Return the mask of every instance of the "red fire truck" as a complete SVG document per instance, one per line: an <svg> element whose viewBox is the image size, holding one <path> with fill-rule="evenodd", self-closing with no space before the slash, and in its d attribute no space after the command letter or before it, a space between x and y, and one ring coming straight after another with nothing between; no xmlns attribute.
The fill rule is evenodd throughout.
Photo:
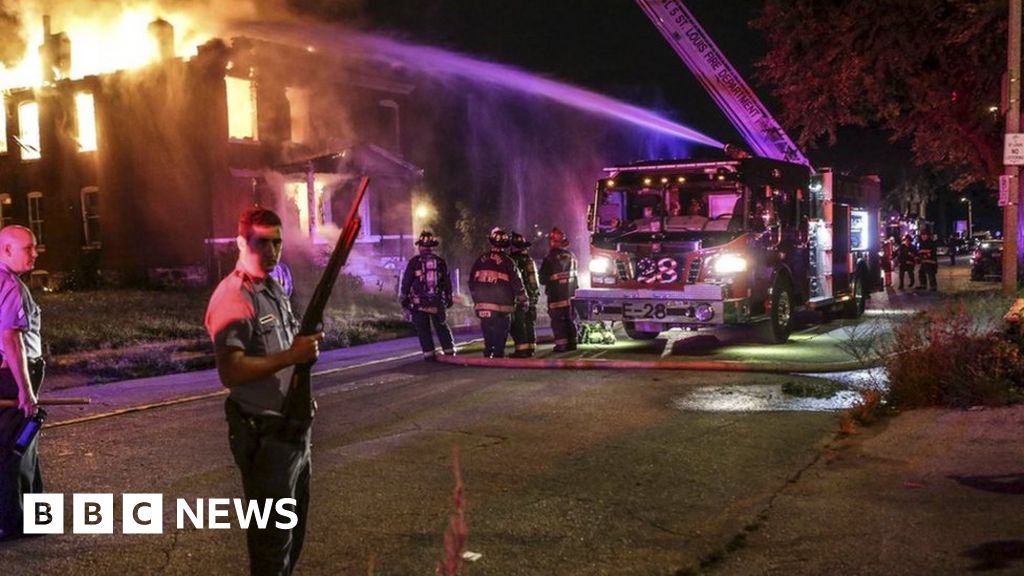
<svg viewBox="0 0 1024 576"><path fill-rule="evenodd" d="M794 313L803 307L854 318L862 314L869 293L883 288L879 255L879 185L878 178L844 179L826 169L812 176L805 165L777 160L749 157L714 161L656 161L606 168L607 176L599 181L587 224L591 234L591 288L578 290L573 304L580 320L622 322L630 338L647 340L672 327L690 329L767 322L766 336L770 342L786 342L794 326Z"/></svg>

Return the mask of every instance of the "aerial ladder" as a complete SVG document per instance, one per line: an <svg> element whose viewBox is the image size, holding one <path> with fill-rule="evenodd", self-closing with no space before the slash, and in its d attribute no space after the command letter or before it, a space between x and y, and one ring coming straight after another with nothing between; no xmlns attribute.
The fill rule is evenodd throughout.
<svg viewBox="0 0 1024 576"><path fill-rule="evenodd" d="M639 5L722 110L757 156L801 164L813 169L809 162L693 16L680 0L636 0Z"/></svg>

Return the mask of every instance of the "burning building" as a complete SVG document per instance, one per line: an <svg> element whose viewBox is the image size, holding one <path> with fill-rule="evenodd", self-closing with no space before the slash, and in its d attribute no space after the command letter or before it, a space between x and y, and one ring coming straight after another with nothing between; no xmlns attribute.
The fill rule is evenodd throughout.
<svg viewBox="0 0 1024 576"><path fill-rule="evenodd" d="M0 218L3 224L20 223L34 230L41 249L33 284L54 286L94 282L101 278L107 283L199 283L222 276L231 257L237 214L254 202L277 209L286 221L286 233L310 246L328 242L325 232L344 216L346 197L362 174L371 175L371 187L362 208L363 228L357 249L371 262L399 261L413 231L413 193L423 172L402 158L401 116L415 87L400 68L364 61L346 61L308 49L246 38L195 38L194 54L177 55L175 25L161 18L137 25L147 37L130 45L144 57L141 63L126 68L77 72L74 33L54 32L44 17L35 81L0 76Z"/></svg>

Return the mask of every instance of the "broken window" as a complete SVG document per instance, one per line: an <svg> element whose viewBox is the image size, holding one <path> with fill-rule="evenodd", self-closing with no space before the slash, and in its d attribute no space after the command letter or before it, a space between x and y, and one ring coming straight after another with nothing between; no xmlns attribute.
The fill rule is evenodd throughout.
<svg viewBox="0 0 1024 576"><path fill-rule="evenodd" d="M0 196L0 227L5 227L13 222L13 203L11 195L7 193L2 193Z"/></svg>
<svg viewBox="0 0 1024 576"><path fill-rule="evenodd" d="M29 227L35 236L37 244L41 247L45 244L44 234L43 199L43 193L36 191L28 193L28 213Z"/></svg>
<svg viewBox="0 0 1024 576"><path fill-rule="evenodd" d="M290 118L291 122L290 141L297 143L310 143L312 140L312 133L310 119L310 90L305 88L288 87L285 92L289 105Z"/></svg>
<svg viewBox="0 0 1024 576"><path fill-rule="evenodd" d="M8 154L7 133L7 120L6 101L4 95L0 93L0 154Z"/></svg>
<svg viewBox="0 0 1024 576"><path fill-rule="evenodd" d="M97 148L97 140L95 106L93 94L86 92L81 92L75 95L75 99L78 133L77 131L79 150L85 152L95 151Z"/></svg>
<svg viewBox="0 0 1024 576"><path fill-rule="evenodd" d="M18 118L19 134L17 138L18 143L21 149L21 158L24 160L41 159L41 153L38 103L34 101L26 101L18 105Z"/></svg>
<svg viewBox="0 0 1024 576"><path fill-rule="evenodd" d="M258 140L257 120L256 90L254 81L250 79L225 76L226 88L229 138L243 140Z"/></svg>
<svg viewBox="0 0 1024 576"><path fill-rule="evenodd" d="M100 226L99 203L99 188L95 186L90 186L81 189L81 205L83 222L84 244L87 247L100 247Z"/></svg>
<svg viewBox="0 0 1024 576"><path fill-rule="evenodd" d="M390 99L379 101L380 121L381 132L384 138L383 143L396 155L401 156L400 139L400 111L398 103Z"/></svg>

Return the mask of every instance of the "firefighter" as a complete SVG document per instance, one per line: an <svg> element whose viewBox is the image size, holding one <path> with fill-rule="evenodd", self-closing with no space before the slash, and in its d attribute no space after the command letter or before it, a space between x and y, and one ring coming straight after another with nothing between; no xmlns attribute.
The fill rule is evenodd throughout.
<svg viewBox="0 0 1024 576"><path fill-rule="evenodd" d="M500 228L493 228L489 236L490 249L475 261L470 274L469 287L476 313L480 320L485 343L484 356L490 358L502 358L510 326L510 317L517 307L526 308L528 300L523 284L515 263L505 252L510 246L510 235Z"/></svg>
<svg viewBox="0 0 1024 576"><path fill-rule="evenodd" d="M921 230L917 252L919 264L918 277L918 290L926 290L937 291L936 273L938 265L937 256L937 243L928 230Z"/></svg>
<svg viewBox="0 0 1024 576"><path fill-rule="evenodd" d="M419 339L424 360L429 361L436 360L431 328L436 332L444 354L449 355L455 354L452 332L446 322L446 309L451 307L453 303L451 282L447 265L444 259L434 253L439 240L429 231L423 231L415 243L419 251L408 263L402 278L400 291L402 308L409 311Z"/></svg>
<svg viewBox="0 0 1024 576"><path fill-rule="evenodd" d="M912 236L909 233L904 235L901 245L897 248L896 259L899 270L899 289L904 291L904 275L909 279L909 288L913 288L915 283L914 274L915 264L917 257L916 249L913 244Z"/></svg>
<svg viewBox="0 0 1024 576"><path fill-rule="evenodd" d="M533 356L536 346L535 324L537 315L536 307L539 297L539 285L536 264L528 252L528 248L533 244L522 235L512 231L511 240L510 257L515 263L522 279L528 299L527 307L518 309L514 312L511 322L511 335L515 345L515 349L511 356L518 358L525 358Z"/></svg>
<svg viewBox="0 0 1024 576"><path fill-rule="evenodd" d="M575 256L567 249L569 242L565 234L556 227L548 234L550 251L542 263L540 271L540 283L544 285L548 301L548 311L555 342L554 352L562 352L575 350L577 346L576 335L576 328L573 318L571 299L574 295L577 287L577 262Z"/></svg>

